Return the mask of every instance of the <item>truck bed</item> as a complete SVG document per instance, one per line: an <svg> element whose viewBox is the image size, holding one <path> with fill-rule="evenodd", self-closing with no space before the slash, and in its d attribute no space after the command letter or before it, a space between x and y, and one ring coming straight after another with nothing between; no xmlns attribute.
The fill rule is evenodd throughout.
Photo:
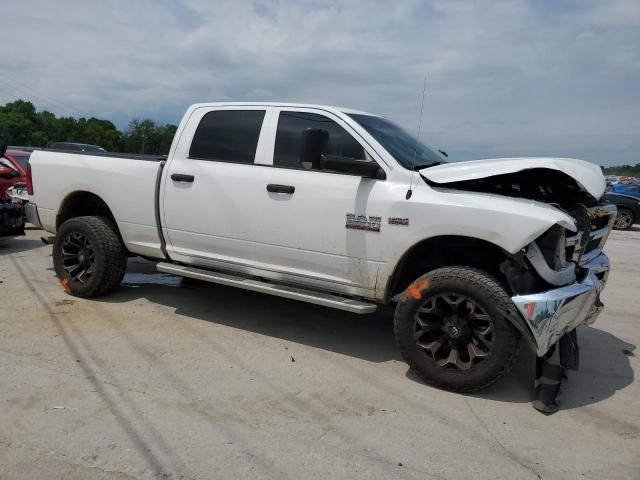
<svg viewBox="0 0 640 480"><path fill-rule="evenodd" d="M65 208L65 202L73 195L83 195L90 201L96 196L107 205L117 225L127 249L131 252L149 257L163 258L157 219L157 195L162 156L151 155L118 154L52 150L34 150L30 158L34 188L34 194L31 199L38 207L41 222L46 231L55 232L57 228L58 217Z"/></svg>
<svg viewBox="0 0 640 480"><path fill-rule="evenodd" d="M63 153L67 155L76 155L91 156L115 158L138 160L157 162L168 159L166 155L137 154L114 152L84 152L75 150L35 148L31 151L35 152L37 151L48 152Z"/></svg>

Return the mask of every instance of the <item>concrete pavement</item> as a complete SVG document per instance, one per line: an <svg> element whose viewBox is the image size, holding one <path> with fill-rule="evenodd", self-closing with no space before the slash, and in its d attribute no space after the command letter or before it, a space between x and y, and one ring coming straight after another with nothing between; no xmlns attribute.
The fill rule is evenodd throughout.
<svg viewBox="0 0 640 480"><path fill-rule="evenodd" d="M630 232L613 232L606 248L614 265L604 297L605 309L595 326L580 328L581 371L572 373L560 413L546 417L531 408L534 356L524 348L514 370L494 387L475 395L452 394L426 386L408 372L394 345L390 312L361 316L214 285L198 285L154 272L152 263L132 258L125 283L117 293L90 301L65 295L52 272L51 247L40 243L40 231L30 230L27 237L0 241L0 479L216 479L221 478L344 479L489 479L640 478L640 389L633 373L638 371L638 352L632 352L640 340L640 228Z"/></svg>

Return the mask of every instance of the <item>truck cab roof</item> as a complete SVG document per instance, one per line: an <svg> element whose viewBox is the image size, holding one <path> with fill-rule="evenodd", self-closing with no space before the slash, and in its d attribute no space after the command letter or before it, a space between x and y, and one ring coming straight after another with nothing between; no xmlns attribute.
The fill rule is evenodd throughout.
<svg viewBox="0 0 640 480"><path fill-rule="evenodd" d="M301 103L279 102L206 102L194 104L190 107L190 110L203 107L207 108L218 107L266 107L289 108L306 108L324 110L334 113L370 115L371 116L379 116L372 113L355 109L343 107L327 105Z"/></svg>

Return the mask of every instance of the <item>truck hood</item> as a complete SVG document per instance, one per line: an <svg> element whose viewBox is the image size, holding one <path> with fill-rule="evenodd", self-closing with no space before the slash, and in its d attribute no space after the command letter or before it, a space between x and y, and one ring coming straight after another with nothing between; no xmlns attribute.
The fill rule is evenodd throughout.
<svg viewBox="0 0 640 480"><path fill-rule="evenodd" d="M597 200L602 196L606 187L606 182L599 166L585 161L575 159L546 157L532 157L530 158L510 158L488 159L444 164L419 170L420 174L431 182L438 184L445 184L466 181L483 179L496 176L516 173L534 169L545 169L558 171L572 178L582 190L589 194Z"/></svg>

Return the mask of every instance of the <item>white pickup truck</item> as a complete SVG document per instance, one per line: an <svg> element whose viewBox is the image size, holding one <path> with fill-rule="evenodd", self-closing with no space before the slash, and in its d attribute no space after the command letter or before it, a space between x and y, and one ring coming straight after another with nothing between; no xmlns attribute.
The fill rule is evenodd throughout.
<svg viewBox="0 0 640 480"><path fill-rule="evenodd" d="M454 163L382 117L347 109L313 105L269 103L210 103L192 105L184 115L167 158L82 152L36 151L32 154L27 213L29 221L56 235L53 256L56 274L70 294L89 298L118 288L131 255L157 260L157 270L358 313L370 313L382 305L395 305L395 335L400 351L412 369L432 385L459 391L473 391L491 384L510 368L522 338L542 359L562 337L575 347L575 327L593 322L602 307L599 299L610 265L602 249L616 216L615 207L597 205L606 185L598 166L579 160L555 158L511 158Z"/></svg>

